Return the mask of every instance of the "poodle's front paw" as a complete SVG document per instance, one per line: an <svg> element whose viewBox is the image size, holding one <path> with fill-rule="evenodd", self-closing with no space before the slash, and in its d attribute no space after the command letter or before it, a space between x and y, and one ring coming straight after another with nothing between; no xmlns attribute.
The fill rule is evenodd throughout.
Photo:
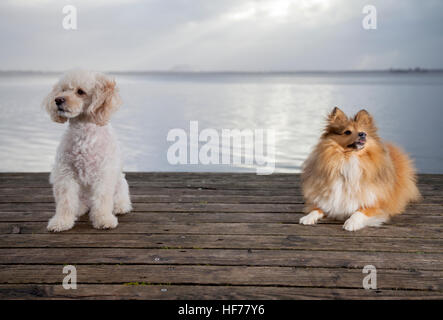
<svg viewBox="0 0 443 320"><path fill-rule="evenodd" d="M342 228L348 231L355 231L359 230L363 228L367 225L368 217L363 213L358 211L351 215L351 217L346 220Z"/></svg>
<svg viewBox="0 0 443 320"><path fill-rule="evenodd" d="M116 203L114 207L114 214L117 215L122 215L128 213L132 210L132 206L130 202L128 203Z"/></svg>
<svg viewBox="0 0 443 320"><path fill-rule="evenodd" d="M313 225L317 223L323 216L324 215L317 210L313 210L307 215L301 218L300 217L299 223L305 225Z"/></svg>
<svg viewBox="0 0 443 320"><path fill-rule="evenodd" d="M70 229L74 227L75 220L73 217L67 216L53 216L48 223L47 228L48 231L57 232L65 231Z"/></svg>
<svg viewBox="0 0 443 320"><path fill-rule="evenodd" d="M113 215L111 213L110 215L94 217L92 223L93 223L93 227L97 229L111 229L117 227L118 223L118 219Z"/></svg>

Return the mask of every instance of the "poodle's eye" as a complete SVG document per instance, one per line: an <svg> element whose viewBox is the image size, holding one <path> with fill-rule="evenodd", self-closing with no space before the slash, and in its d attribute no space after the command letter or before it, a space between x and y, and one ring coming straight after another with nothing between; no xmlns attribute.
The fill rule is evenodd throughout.
<svg viewBox="0 0 443 320"><path fill-rule="evenodd" d="M349 130L347 130L343 133L346 135L349 135L353 133Z"/></svg>
<svg viewBox="0 0 443 320"><path fill-rule="evenodd" d="M85 93L82 89L78 89L77 92L77 94L82 95L86 94Z"/></svg>

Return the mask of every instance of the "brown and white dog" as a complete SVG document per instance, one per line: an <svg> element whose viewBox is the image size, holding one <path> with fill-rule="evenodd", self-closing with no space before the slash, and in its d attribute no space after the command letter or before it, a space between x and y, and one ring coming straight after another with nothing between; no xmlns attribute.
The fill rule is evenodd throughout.
<svg viewBox="0 0 443 320"><path fill-rule="evenodd" d="M371 116L366 110L361 110L352 118L348 118L343 111L336 107L328 116L326 127L318 143L303 165L302 181L303 193L305 198L307 215L300 219L300 223L306 225L313 225L320 219L324 217L342 220L347 219L342 227L350 232L369 226L379 226L391 217L402 212L410 201L420 200L420 194L417 188L415 171L410 159L397 147L391 144L385 144L377 134L377 129Z"/></svg>

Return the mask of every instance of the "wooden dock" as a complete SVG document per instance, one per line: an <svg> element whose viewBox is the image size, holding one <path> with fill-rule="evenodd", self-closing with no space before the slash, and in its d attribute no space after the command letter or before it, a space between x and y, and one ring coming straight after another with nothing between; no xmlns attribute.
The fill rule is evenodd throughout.
<svg viewBox="0 0 443 320"><path fill-rule="evenodd" d="M419 175L419 187L425 199L421 203L411 205L403 215L396 217L387 225L377 228L369 228L352 233L342 230L342 223L327 221L315 226L303 226L298 224L303 205L300 189L300 175L282 174L259 176L252 174L215 173L127 173L134 208L133 212L119 218L119 226L113 230L93 230L86 214L72 230L57 234L46 232L46 224L54 212L54 203L47 173L2 173L0 177L0 299L271 299L443 299L443 175ZM77 272L77 289L65 290L62 286L64 265L75 265ZM366 275L361 271L368 264L377 268L377 290L365 290L361 283Z"/></svg>

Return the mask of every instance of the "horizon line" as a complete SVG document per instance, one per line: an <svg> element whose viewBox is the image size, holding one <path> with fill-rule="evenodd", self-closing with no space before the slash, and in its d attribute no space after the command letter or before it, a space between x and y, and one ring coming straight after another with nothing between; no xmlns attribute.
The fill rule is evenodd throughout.
<svg viewBox="0 0 443 320"><path fill-rule="evenodd" d="M342 70L338 69L332 70L324 70L318 69L308 70L175 70L171 69L145 70L98 70L101 72L115 74L125 74L129 73L133 74L160 73L180 74L181 73L198 74L221 73L247 73L251 74L294 73L372 73L376 72L405 73L443 72L443 68L427 68L415 67L413 68L398 68L376 69L347 69ZM57 74L64 73L70 70L81 69L83 68L71 68L63 71L61 70L20 70L16 69L0 70L0 73L29 73L52 74Z"/></svg>

